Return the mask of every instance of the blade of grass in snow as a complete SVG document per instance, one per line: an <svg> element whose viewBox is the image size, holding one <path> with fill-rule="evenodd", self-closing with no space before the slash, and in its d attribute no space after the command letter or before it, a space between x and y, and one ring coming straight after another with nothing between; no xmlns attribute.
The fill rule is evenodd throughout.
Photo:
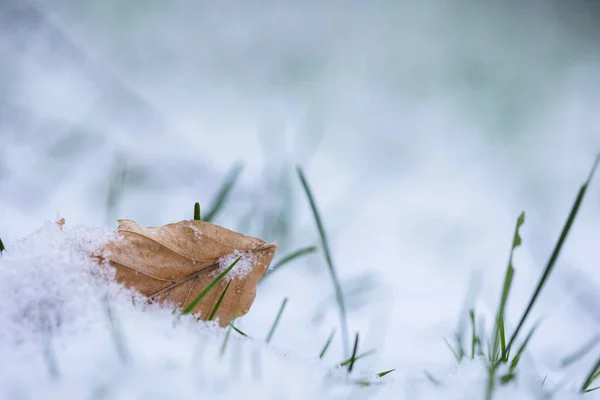
<svg viewBox="0 0 600 400"><path fill-rule="evenodd" d="M211 321L213 320L222 302L229 287L231 283L231 281L228 283L212 309L210 314L208 320Z"/></svg>
<svg viewBox="0 0 600 400"><path fill-rule="evenodd" d="M564 358L563 359L560 364L562 368L565 368L576 362L582 358L590 352L600 341L600 335L596 335L577 350L570 355Z"/></svg>
<svg viewBox="0 0 600 400"><path fill-rule="evenodd" d="M333 329L324 346L321 352L320 353L319 358L321 358L321 360L327 351L332 341L336 331Z"/></svg>
<svg viewBox="0 0 600 400"><path fill-rule="evenodd" d="M222 345L220 355L223 356L225 352L227 345L233 326L233 322L236 320L239 308L239 303L238 305L234 311L234 313L231 321L229 325Z"/></svg>
<svg viewBox="0 0 600 400"><path fill-rule="evenodd" d="M473 309L472 308L469 312L470 321L471 325L472 332L471 339L471 359L474 360L475 356L475 350L477 346L481 347L481 342L479 337L477 336L475 318L475 310Z"/></svg>
<svg viewBox="0 0 600 400"><path fill-rule="evenodd" d="M264 281L265 278L270 275L283 266L294 260L299 257L313 253L317 250L316 246L302 248L291 253L286 256L280 260L271 268L263 275L260 282Z"/></svg>
<svg viewBox="0 0 600 400"><path fill-rule="evenodd" d="M105 307L106 314L108 319L112 337L119 357L124 365L128 364L129 360L128 352L126 350L123 338L115 320L108 298L105 295L104 299Z"/></svg>
<svg viewBox="0 0 600 400"><path fill-rule="evenodd" d="M517 220L507 268L504 281L500 300L495 320L488 357L490 362L488 369L488 378L486 392L486 400L491 400L496 383L496 374L499 364L508 360L508 352L504 327L504 314L514 274L513 259L514 250L522 244L522 240L518 229L525 223L525 214L523 211L519 216Z"/></svg>
<svg viewBox="0 0 600 400"><path fill-rule="evenodd" d="M515 371L521 358L521 357L525 350L531 338L540 324L540 321L537 321L534 325L517 351L513 359L510 364L510 371L513 372Z"/></svg>
<svg viewBox="0 0 600 400"><path fill-rule="evenodd" d="M333 262L329 247L327 238L324 227L313 196L307 181L301 168L297 166L297 172L308 199L317 225L321 240L323 249L334 287L339 308L340 316L340 321L342 333L342 342L345 356L348 354L348 334L346 310L342 290Z"/></svg>
<svg viewBox="0 0 600 400"><path fill-rule="evenodd" d="M274 333L279 322L288 300L286 296L284 299L280 308L277 315L271 328L266 339L266 340L267 345L270 341Z"/></svg>
<svg viewBox="0 0 600 400"><path fill-rule="evenodd" d="M442 386L442 382L441 381L437 379L426 370L423 371L426 378L435 386Z"/></svg>
<svg viewBox="0 0 600 400"><path fill-rule="evenodd" d="M250 337L242 331L236 327L231 323L230 324L231 328L233 328L236 332L245 337Z"/></svg>
<svg viewBox="0 0 600 400"><path fill-rule="evenodd" d="M587 179L581 187L560 235L559 239L539 281L535 290L507 346L509 351L525 322L555 265L561 250L581 205L588 187L592 179L600 161L600 154L598 154Z"/></svg>
<svg viewBox="0 0 600 400"><path fill-rule="evenodd" d="M237 164L232 167L232 168L225 181L217 193L209 211L203 220L211 223L222 208L226 201L231 191L243 168L241 165Z"/></svg>
<svg viewBox="0 0 600 400"><path fill-rule="evenodd" d="M353 345L353 350L350 363L348 369L348 373L351 373L352 370L355 362L356 360L357 349L358 349L359 336L358 331L355 336L354 347Z"/></svg>
<svg viewBox="0 0 600 400"><path fill-rule="evenodd" d="M461 361L461 357L460 359L459 355L454 349L446 337L443 337L443 339L445 343L452 353L459 364Z"/></svg>
<svg viewBox="0 0 600 400"><path fill-rule="evenodd" d="M465 297L459 319L454 337L457 350L458 357L460 361L465 357L466 353L465 347L463 343L467 324L467 315L471 316L473 311L472 306L475 296L479 289L480 280L478 275L471 275L469 284L469 288ZM473 345L473 340L471 344Z"/></svg>
<svg viewBox="0 0 600 400"><path fill-rule="evenodd" d="M201 220L201 213L200 206L199 202L196 202L194 206L194 220Z"/></svg>
<svg viewBox="0 0 600 400"><path fill-rule="evenodd" d="M380 378L385 376L390 373L395 371L397 369L393 369L385 371L375 374Z"/></svg>
<svg viewBox="0 0 600 400"><path fill-rule="evenodd" d="M1 254L4 250L5 252L5 247L1 239L0 240L0 252Z"/></svg>
<svg viewBox="0 0 600 400"><path fill-rule="evenodd" d="M347 359L339 364L342 368L343 367L350 364L353 360L356 361L362 358L366 357L375 353L377 351L373 350L370 350L355 357L351 357Z"/></svg>
<svg viewBox="0 0 600 400"><path fill-rule="evenodd" d="M511 248L500 301L495 323L493 338L492 356L494 361L497 361L497 356L500 355L502 360L506 361L508 356L507 351L505 330L504 327L504 314L514 275L513 258L515 249L522 244L522 239L519 230L525 221L525 212L522 212L519 216L517 220Z"/></svg>
<svg viewBox="0 0 600 400"><path fill-rule="evenodd" d="M592 391L598 389L596 388L590 390L589 388L595 380L599 378L600 376L600 358L599 358L594 366L590 371L581 388L581 392L587 392Z"/></svg>
<svg viewBox="0 0 600 400"><path fill-rule="evenodd" d="M231 270L237 263L241 259L241 255L224 271L213 280L194 300L182 311L181 315L183 315L191 313L198 303L223 279Z"/></svg>

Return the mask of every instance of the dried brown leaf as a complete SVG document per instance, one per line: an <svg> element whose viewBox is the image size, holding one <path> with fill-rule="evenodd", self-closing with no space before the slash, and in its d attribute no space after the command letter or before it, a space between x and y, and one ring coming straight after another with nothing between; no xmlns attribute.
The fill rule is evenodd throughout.
<svg viewBox="0 0 600 400"><path fill-rule="evenodd" d="M230 286L215 316L220 322L220 326L226 326L233 317L234 312L239 305L238 317L247 313L256 296L256 286L270 264L277 246L256 238L243 235L214 224L199 220L188 220L157 227L142 228L132 220L119 220L117 231L119 237L106 245L102 252L116 271L116 280L127 287L135 289L152 301L173 304L183 309L203 290L213 281L215 277L240 256L243 257L225 279L221 280L194 308L193 313L200 313L200 318L204 320L208 319L210 312L230 280Z"/></svg>

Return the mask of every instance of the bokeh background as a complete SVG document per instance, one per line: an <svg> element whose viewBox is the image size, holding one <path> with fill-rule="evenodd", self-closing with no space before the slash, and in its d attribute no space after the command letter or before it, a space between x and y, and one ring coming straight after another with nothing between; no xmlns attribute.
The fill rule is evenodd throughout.
<svg viewBox="0 0 600 400"><path fill-rule="evenodd" d="M452 337L466 300L489 318L497 303L517 215L525 210L524 245L517 251L515 284L508 310L510 323L516 322L549 256L577 192L600 149L600 1L328 1L145 1L1 0L0 5L0 236L8 246L60 215L70 224L116 226L116 218L129 218L150 227L191 218L194 201L207 210L224 179L239 171L232 193L215 223L280 244L279 258L300 247L319 244L315 223L295 172L296 165L303 166L323 216L348 305L351 332L361 332L361 348L378 350L367 362L375 368L402 368L420 373L420 366L449 366L453 359L441 336ZM534 313L545 318L532 344L532 356L544 373L569 374L557 368L559 359L600 331L600 179L593 182L555 272ZM255 336L265 335L284 297L290 298L273 345L305 356L318 353L331 329L339 325L333 287L321 252L287 266L260 285L255 305L239 326ZM342 350L338 336L328 357L339 362ZM595 355L581 362L585 371Z"/></svg>

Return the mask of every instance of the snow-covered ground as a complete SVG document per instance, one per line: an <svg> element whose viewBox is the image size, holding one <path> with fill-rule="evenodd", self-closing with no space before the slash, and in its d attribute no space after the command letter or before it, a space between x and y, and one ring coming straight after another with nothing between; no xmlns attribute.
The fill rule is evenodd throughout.
<svg viewBox="0 0 600 400"><path fill-rule="evenodd" d="M140 2L40 1L37 15L21 1L3 2L0 8L0 236L9 249L2 258L2 336L22 337L19 348L5 341L2 358L13 362L0 373L3 392L26 398L106 398L210 396L223 388L230 396L251 395L278 398L297 392L297 398L365 397L452 398L453 392L433 387L423 374L424 369L456 389L456 398L471 398L464 390L484 391L478 365L456 366L441 336L452 337L473 272L482 277L476 308L489 317L496 307L516 217L525 209L524 243L515 256L515 285L507 311L513 327L551 251L577 191L600 148L600 62L598 18L584 2L568 8L561 2L496 3L444 2L291 2ZM378 352L356 363L360 375L398 368L382 380L387 385L368 388L349 387L331 366L344 359L339 334L321 364L315 360L331 330L339 325L331 281L320 252L288 266L260 285L254 305L238 327L263 341L284 297L290 298L270 347L233 337L230 353L219 363L218 352L224 333L181 322L173 328L171 311L139 311L126 302L113 303L131 361L122 366L95 287L78 274L85 263L76 252L105 238L104 228L73 228L77 225L114 227L118 216L155 226L190 218L195 200L205 207L234 161L245 163L232 199L215 222L282 245L275 256L318 242L316 227L292 166L302 164L319 203L348 302L351 334L360 332L360 348ZM599 353L597 349L568 371L557 368L560 360L597 333L600 327L599 279L600 182L593 182L552 279L533 313L545 317L526 358L528 375L516 390L527 397L526 385L542 378L576 388ZM14 312L45 295L62 296L71 323L51 341L61 378L51 381L39 338L26 326L15 326ZM25 242L16 244L57 215L67 218L64 234L50 225ZM30 21L17 29L7 22L20 18ZM8 3L19 5L7 20ZM122 186L122 164L127 174Z"/></svg>

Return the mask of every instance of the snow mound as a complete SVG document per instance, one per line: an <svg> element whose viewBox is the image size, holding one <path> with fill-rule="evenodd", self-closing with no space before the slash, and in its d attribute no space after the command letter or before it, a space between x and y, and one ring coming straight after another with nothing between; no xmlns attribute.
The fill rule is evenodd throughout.
<svg viewBox="0 0 600 400"><path fill-rule="evenodd" d="M197 322L192 316L174 316L171 308L145 304L142 297L113 282L110 268L101 268L91 254L97 254L104 244L115 237L116 231L102 228L70 227L48 222L34 234L10 247L0 258L0 359L11 361L0 372L0 392L5 399L238 399L242 398L285 399L457 399L481 398L485 382L485 369L477 362L464 364L458 371L434 371L443 382L443 386L434 385L419 372L420 379L411 378L415 371L408 367L382 378L373 377L373 372L349 376L344 369L328 365L315 358L301 358L270 347L263 343L220 328L214 323ZM540 384L532 381L499 392L495 399L530 399ZM252 265L252 260L240 253L223 260L224 268L241 255L241 267ZM376 383L368 386L357 384L358 379ZM576 398L571 390L560 399Z"/></svg>

